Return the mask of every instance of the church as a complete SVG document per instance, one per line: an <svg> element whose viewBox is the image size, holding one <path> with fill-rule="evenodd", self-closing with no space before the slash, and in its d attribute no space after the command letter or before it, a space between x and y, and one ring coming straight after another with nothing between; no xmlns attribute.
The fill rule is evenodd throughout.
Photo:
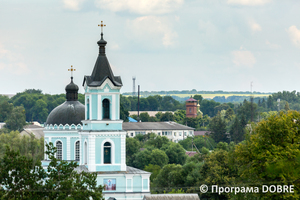
<svg viewBox="0 0 300 200"><path fill-rule="evenodd" d="M144 196L150 194L150 177L151 173L131 167L126 165L126 133L122 128L123 121L120 118L120 90L122 86L122 81L120 76L114 76L105 52L105 47L107 43L103 38L103 31L101 31L101 38L97 43L99 47L99 53L94 67L90 76L84 76L83 81L85 100L85 106L78 101L78 86L74 83L73 76L71 76L71 82L65 87L66 93L66 101L51 111L48 117L45 125L44 136L45 144L51 142L56 146L57 150L56 157L62 160L72 161L77 161L79 165L78 170L82 170L97 173L97 184L106 187L103 192L105 199L114 199L121 200L125 199L136 200L142 200ZM41 163L45 166L49 165L49 160L45 154L45 160ZM101 22L101 27L105 26Z"/></svg>

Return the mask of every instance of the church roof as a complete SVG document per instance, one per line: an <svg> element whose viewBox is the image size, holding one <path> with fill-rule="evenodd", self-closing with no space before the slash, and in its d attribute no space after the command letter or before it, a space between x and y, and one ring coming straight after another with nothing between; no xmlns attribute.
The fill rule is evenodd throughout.
<svg viewBox="0 0 300 200"><path fill-rule="evenodd" d="M135 122L137 123L131 122L124 122L123 125L123 130L127 131L130 130L194 130L194 128L193 128L170 121L171 122L167 121L168 122Z"/></svg>
<svg viewBox="0 0 300 200"><path fill-rule="evenodd" d="M126 166L126 171L100 171L96 173L101 174L151 174L151 173L146 171L135 168L134 167Z"/></svg>
<svg viewBox="0 0 300 200"><path fill-rule="evenodd" d="M196 102L198 100L196 100L191 97L192 98L190 98L185 101L190 102Z"/></svg>
<svg viewBox="0 0 300 200"><path fill-rule="evenodd" d="M71 77L71 82L65 87L66 93L66 101L62 104L53 109L48 116L46 121L46 125L60 125L60 124L64 125L68 124L69 125L76 124L74 125L82 124L81 120L84 120L85 116L85 106L78 101L78 87L77 85L73 83L73 77Z"/></svg>
<svg viewBox="0 0 300 200"><path fill-rule="evenodd" d="M96 87L101 85L108 77L112 83L116 86L122 86L121 76L114 76L107 58L105 52L105 47L107 42L103 39L103 33L101 33L101 38L97 43L99 46L99 53L92 73L91 76L84 76L83 86L85 82L86 82L88 86Z"/></svg>

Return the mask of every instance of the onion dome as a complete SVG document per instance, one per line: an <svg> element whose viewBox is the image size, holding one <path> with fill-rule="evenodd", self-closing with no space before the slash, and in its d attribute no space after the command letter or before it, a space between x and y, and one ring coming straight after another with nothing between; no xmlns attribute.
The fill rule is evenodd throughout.
<svg viewBox="0 0 300 200"><path fill-rule="evenodd" d="M62 104L53 109L48 116L46 123L46 125L60 125L60 124L64 125L68 124L69 125L76 124L74 125L82 124L81 120L84 120L85 116L85 106L81 103L78 100L78 89L79 89L77 85L73 83L73 77L71 77L71 82L65 87L66 93L66 101Z"/></svg>

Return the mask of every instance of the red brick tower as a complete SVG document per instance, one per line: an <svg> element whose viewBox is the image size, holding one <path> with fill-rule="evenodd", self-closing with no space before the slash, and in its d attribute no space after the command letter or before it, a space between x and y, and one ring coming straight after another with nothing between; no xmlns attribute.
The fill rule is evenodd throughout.
<svg viewBox="0 0 300 200"><path fill-rule="evenodd" d="M194 118L197 117L197 113L198 109L197 108L197 100L196 100L191 97L191 99L190 97L187 101L186 99L186 117L190 117Z"/></svg>

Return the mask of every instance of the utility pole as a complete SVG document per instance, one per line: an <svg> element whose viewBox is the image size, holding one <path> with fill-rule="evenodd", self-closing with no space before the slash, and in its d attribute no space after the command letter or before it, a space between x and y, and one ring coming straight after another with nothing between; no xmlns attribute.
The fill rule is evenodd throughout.
<svg viewBox="0 0 300 200"><path fill-rule="evenodd" d="M140 85L138 85L138 115L137 118L139 123L140 121L139 113L140 107L140 97L139 99L140 93Z"/></svg>

